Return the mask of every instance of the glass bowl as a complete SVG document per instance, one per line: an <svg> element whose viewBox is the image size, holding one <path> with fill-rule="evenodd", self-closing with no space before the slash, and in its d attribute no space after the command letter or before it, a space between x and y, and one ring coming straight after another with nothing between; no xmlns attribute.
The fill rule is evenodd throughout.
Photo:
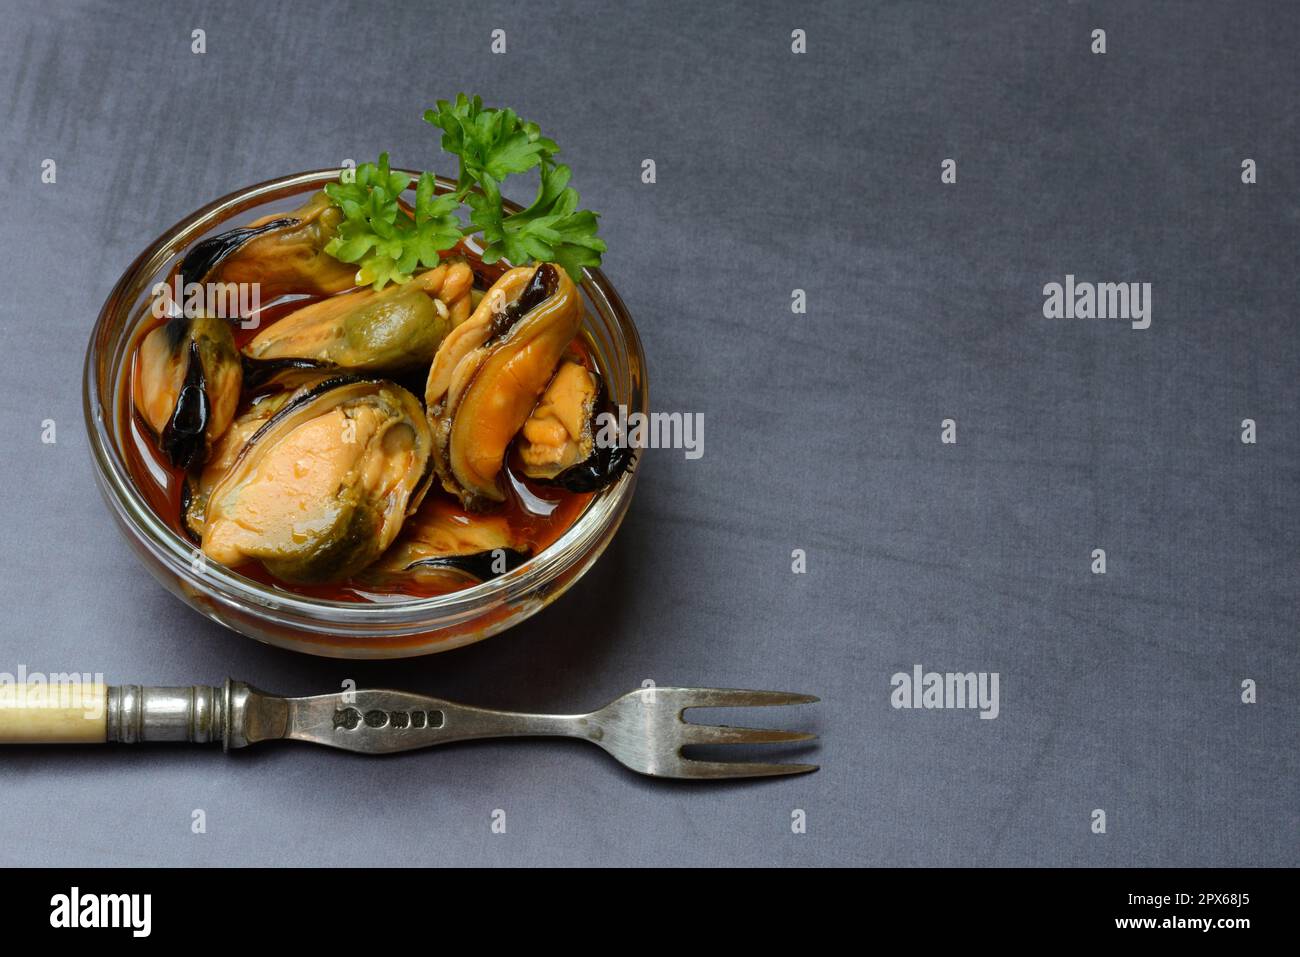
<svg viewBox="0 0 1300 957"><path fill-rule="evenodd" d="M339 177L338 169L289 175L232 193L188 216L147 247L122 275L102 308L91 335L84 366L83 405L97 482L115 521L147 568L168 590L208 618L249 637L295 651L337 658L398 658L442 652L487 638L531 616L562 594L592 566L615 534L635 492L635 469L595 495L578 518L556 542L514 570L464 590L434 597L401 599L374 604L309 598L258 583L216 563L194 562L195 546L156 514L136 486L126 465L124 424L131 422L126 384L135 345L149 318L150 289L166 278L178 256L201 238L266 214L295 208L304 195ZM637 331L616 291L600 271L588 269L581 284L586 306L585 332L614 403L626 406L629 413L648 411L645 359ZM453 191L455 183L439 178L439 192Z"/></svg>

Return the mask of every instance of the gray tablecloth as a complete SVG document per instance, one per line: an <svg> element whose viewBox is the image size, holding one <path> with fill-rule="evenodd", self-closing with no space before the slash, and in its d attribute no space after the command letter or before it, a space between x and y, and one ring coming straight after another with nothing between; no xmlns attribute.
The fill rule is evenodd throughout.
<svg viewBox="0 0 1300 957"><path fill-rule="evenodd" d="M110 681L215 682L230 674L283 693L331 691L347 678L509 708L568 711L590 708L643 682L792 689L820 694L823 703L778 717L822 733L814 776L741 785L663 784L636 777L582 743L488 743L377 761L289 745L225 756L194 750L6 750L0 758L0 861L11 864L1300 864L1297 713L1298 474L1296 289L1300 13L1293 3L632 4L52 3L10 0L0 36L4 201L0 222L0 529L0 671L103 671ZM78 394L88 329L113 282L146 242L208 199L271 176L391 152L396 163L451 172L422 109L463 89L515 108L558 140L611 248L604 263L645 337L655 410L704 413L705 456L647 452L628 522L599 565L558 604L506 635L452 654L380 665L294 657L217 628L169 597L138 564L113 526L93 484ZM998 673L1000 714L891 706L891 675L923 671ZM1151 282L1151 324L1043 317L1045 284ZM506 30L507 53L489 52L493 29ZM42 184L42 160L57 161L57 182ZM192 30L205 30L206 54L191 53ZM791 52L793 30L806 30L807 53ZM792 313L792 290L806 291L807 313ZM1242 443L1242 419L1256 421L1257 442ZM1242 183L1242 160L1255 160L1257 183ZM655 159L657 182L642 183L643 159Z"/></svg>

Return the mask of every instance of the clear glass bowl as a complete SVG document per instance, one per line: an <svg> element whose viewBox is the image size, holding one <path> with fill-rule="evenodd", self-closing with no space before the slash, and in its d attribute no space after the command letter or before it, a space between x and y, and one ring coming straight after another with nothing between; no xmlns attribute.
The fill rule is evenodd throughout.
<svg viewBox="0 0 1300 957"><path fill-rule="evenodd" d="M136 487L126 464L121 423L129 421L127 379L133 349L148 317L150 288L165 278L179 254L204 237L264 215L295 208L305 194L338 177L336 168L283 177L235 192L188 216L145 249L120 278L101 310L90 339L84 367L83 404L97 482L115 520L147 568L169 591L209 618L246 636L299 652L339 658L396 658L441 652L487 638L531 616L562 594L593 565L618 529L632 498L636 476L632 470L595 495L578 519L555 543L516 569L490 581L443 596L369 604L308 598L260 584L212 562L195 570L194 547L155 512ZM614 402L645 414L648 402L644 355L635 326L614 288L599 270L587 270L582 285L586 307L585 330ZM454 190L454 183L439 178L439 191Z"/></svg>

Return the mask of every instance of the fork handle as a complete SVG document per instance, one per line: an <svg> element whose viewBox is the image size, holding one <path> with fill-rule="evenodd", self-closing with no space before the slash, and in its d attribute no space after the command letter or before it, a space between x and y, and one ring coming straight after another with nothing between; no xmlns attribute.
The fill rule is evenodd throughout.
<svg viewBox="0 0 1300 957"><path fill-rule="evenodd" d="M157 687L134 685L108 686L101 683L50 684L31 682L0 686L0 744L19 744L177 742L207 743L224 740L227 688L202 685L183 687Z"/></svg>
<svg viewBox="0 0 1300 957"><path fill-rule="evenodd" d="M66 685L27 682L0 685L0 744L83 744L104 743L107 739L107 687L100 683Z"/></svg>
<svg viewBox="0 0 1300 957"><path fill-rule="evenodd" d="M374 689L293 699L267 693L245 683L228 679L222 686L157 687L136 685L72 684L0 684L0 744L185 742L203 744L220 742L226 751L270 740L295 740L366 753L390 753L468 739L522 736L592 736L587 716L521 714L483 709L405 692Z"/></svg>

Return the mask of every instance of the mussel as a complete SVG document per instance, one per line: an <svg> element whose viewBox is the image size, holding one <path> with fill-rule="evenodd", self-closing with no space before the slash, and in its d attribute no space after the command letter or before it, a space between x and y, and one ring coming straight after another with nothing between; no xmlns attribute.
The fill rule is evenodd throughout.
<svg viewBox="0 0 1300 957"><path fill-rule="evenodd" d="M530 557L530 551L517 541L506 516L464 513L445 500L430 497L407 522L400 536L380 560L364 572L365 581L388 585L403 581L415 581L425 586L441 584L448 590L485 581L515 569Z"/></svg>
<svg viewBox="0 0 1300 957"><path fill-rule="evenodd" d="M551 380L567 348L580 329L583 316L579 291L564 270L546 262L536 267L511 268L489 289L468 319L445 337L434 358L427 383L425 399L434 439L434 464L444 489L456 495L467 509L480 509L506 498L500 480L505 453Z"/></svg>
<svg viewBox="0 0 1300 957"><path fill-rule="evenodd" d="M522 428L519 452L525 474L532 478L553 479L566 469L586 459L595 448L593 420L599 385L596 376L579 361L567 357L561 364L537 405Z"/></svg>
<svg viewBox="0 0 1300 957"><path fill-rule="evenodd" d="M227 321L204 315L193 317L178 314L150 332L140 345L133 391L134 407L158 439L160 449L175 467L186 468L203 461L230 423L238 405L242 383L242 363Z"/></svg>
<svg viewBox="0 0 1300 957"><path fill-rule="evenodd" d="M342 376L328 378L290 400L257 429L208 495L201 551L210 559L233 568L254 559L282 581L303 585L345 579L368 566L394 541L406 517L418 506L430 481L431 435L418 399L400 386L384 380Z"/></svg>
<svg viewBox="0 0 1300 957"><path fill-rule="evenodd" d="M215 444L203 466L192 468L185 478L182 495L181 516L184 528L195 541L201 542L205 530L207 501L212 489L232 466L248 442L267 421L287 404L329 377L328 373L312 370L303 371L290 369L278 373L263 385L268 390L254 397L247 409L236 417Z"/></svg>
<svg viewBox="0 0 1300 957"><path fill-rule="evenodd" d="M285 362L349 371L396 375L427 367L445 336L469 315L473 272L464 261L445 262L401 285L390 285L378 293L369 288L319 301L289 314L260 332L244 349L252 368L273 368Z"/></svg>
<svg viewBox="0 0 1300 957"><path fill-rule="evenodd" d="M597 414L608 409L609 401L599 376L576 357L566 357L523 427L517 446L523 473L529 478L577 492L594 491L612 482L631 466L634 454L630 448L615 444L597 444Z"/></svg>
<svg viewBox="0 0 1300 957"><path fill-rule="evenodd" d="M289 293L298 294L329 295L356 287L356 267L340 261L324 252L343 217L342 210L323 191L315 193L302 207L284 215L263 217L246 226L218 234L195 245L180 264L180 278L184 284L213 282L258 284L260 297L265 300Z"/></svg>

